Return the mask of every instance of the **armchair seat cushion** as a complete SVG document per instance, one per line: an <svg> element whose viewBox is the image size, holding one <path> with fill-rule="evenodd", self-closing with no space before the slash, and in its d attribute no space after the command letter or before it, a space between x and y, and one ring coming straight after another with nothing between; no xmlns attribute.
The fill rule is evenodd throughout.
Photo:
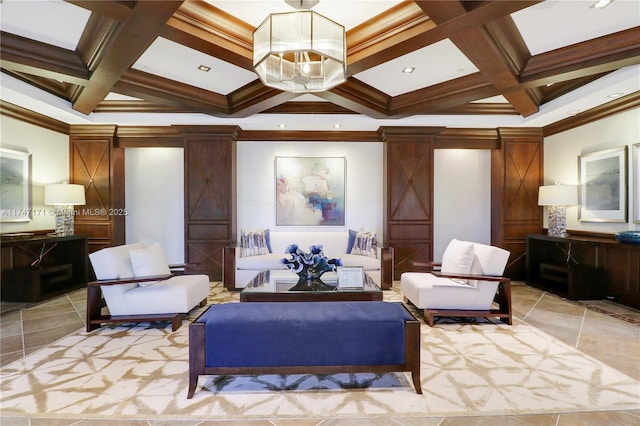
<svg viewBox="0 0 640 426"><path fill-rule="evenodd" d="M127 290L123 298L124 304L125 314L136 315L175 312L180 313L186 313L208 296L209 290L209 278L205 275L180 275L143 287L138 287Z"/></svg>
<svg viewBox="0 0 640 426"><path fill-rule="evenodd" d="M493 300L498 282L484 283L478 288L446 278L434 276L430 274L415 272L406 272L401 275L401 293L419 309L452 309L475 310L485 310L489 308Z"/></svg>

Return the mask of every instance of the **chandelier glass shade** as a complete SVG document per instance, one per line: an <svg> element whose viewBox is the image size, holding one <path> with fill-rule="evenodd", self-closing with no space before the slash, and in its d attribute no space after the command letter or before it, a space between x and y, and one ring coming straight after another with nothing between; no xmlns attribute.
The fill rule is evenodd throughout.
<svg viewBox="0 0 640 426"><path fill-rule="evenodd" d="M270 14L253 33L253 68L264 85L290 92L318 92L330 89L346 81L346 53L345 30L343 26L311 10L302 10L293 12Z"/></svg>

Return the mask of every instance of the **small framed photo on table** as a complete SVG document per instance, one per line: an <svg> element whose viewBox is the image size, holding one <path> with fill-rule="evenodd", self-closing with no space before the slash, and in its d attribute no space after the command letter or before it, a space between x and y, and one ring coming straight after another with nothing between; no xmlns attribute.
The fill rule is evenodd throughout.
<svg viewBox="0 0 640 426"><path fill-rule="evenodd" d="M338 287L341 288L364 288L364 268L359 266L355 267L337 267Z"/></svg>

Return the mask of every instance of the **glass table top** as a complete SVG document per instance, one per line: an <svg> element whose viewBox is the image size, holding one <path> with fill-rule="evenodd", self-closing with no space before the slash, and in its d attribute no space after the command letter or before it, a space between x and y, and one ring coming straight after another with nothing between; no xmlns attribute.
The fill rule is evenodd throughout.
<svg viewBox="0 0 640 426"><path fill-rule="evenodd" d="M364 277L364 282L362 287L345 287L338 284L337 272L327 272L322 275L320 282L299 282L297 275L289 270L269 270L260 272L242 291L244 293L280 293L303 292L379 292L381 290L371 278L365 272Z"/></svg>

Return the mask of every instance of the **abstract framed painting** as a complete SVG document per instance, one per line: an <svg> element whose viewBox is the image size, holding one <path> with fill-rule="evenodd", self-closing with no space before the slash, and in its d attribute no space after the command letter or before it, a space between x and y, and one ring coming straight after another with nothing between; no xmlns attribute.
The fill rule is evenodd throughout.
<svg viewBox="0 0 640 426"><path fill-rule="evenodd" d="M579 156L580 198L579 220L587 222L628 222L627 201L627 146L614 148L585 154Z"/></svg>
<svg viewBox="0 0 640 426"><path fill-rule="evenodd" d="M4 148L0 148L0 221L5 222L23 222L32 220L31 197L31 154Z"/></svg>
<svg viewBox="0 0 640 426"><path fill-rule="evenodd" d="M275 157L275 194L276 226L345 226L345 218L346 159L342 157Z"/></svg>

